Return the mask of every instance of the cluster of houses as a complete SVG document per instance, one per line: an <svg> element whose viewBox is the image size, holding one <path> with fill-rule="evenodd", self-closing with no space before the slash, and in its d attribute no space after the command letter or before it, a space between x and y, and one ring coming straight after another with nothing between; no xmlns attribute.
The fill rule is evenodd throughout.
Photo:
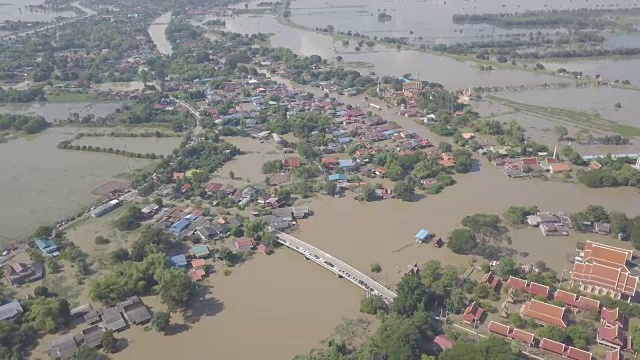
<svg viewBox="0 0 640 360"><path fill-rule="evenodd" d="M558 160L557 156L540 158L536 157L530 157L508 158L506 157L510 151L509 147L499 147L490 147L489 151L497 153L504 156L494 161L495 165L502 168L505 175L512 178L526 177L543 173L549 173L553 174L570 172L572 171L572 167L571 163ZM486 152L486 148L482 150Z"/></svg>
<svg viewBox="0 0 640 360"><path fill-rule="evenodd" d="M559 289L552 294L549 287L545 285L511 276L505 284L509 288L507 301L513 303L517 300L523 301L518 312L523 319L529 319L539 325L545 326L550 325L565 329L569 326L569 311L576 313L580 312L599 313L599 324L596 336L596 343L607 348L605 360L623 360L622 352L633 352L631 337L628 332L628 321L616 308L612 309L601 307L600 301ZM639 276L632 275L627 267L633 256L633 251L588 241L578 249L582 261L575 262L571 277L571 286L578 286L582 292L599 296L608 296L614 299L626 298L630 300L635 294ZM535 334L500 323L492 320L486 328L490 333L512 341L520 342L529 347L534 347L559 357L576 360L590 360L594 357L591 352L546 338L538 339ZM483 309L474 302L467 307L462 316L462 321L475 327L482 321ZM481 280L497 292L502 285L500 280L490 272ZM504 317L508 317L508 307L505 301L499 313ZM554 299L554 304L545 301Z"/></svg>
<svg viewBox="0 0 640 360"><path fill-rule="evenodd" d="M71 310L71 314L72 318L82 318L88 326L80 332L74 335L67 335L54 340L50 344L48 352L49 356L52 360L61 360L73 358L73 357L80 346L87 345L94 348L99 348L102 344L102 338L105 331L119 332L124 330L133 325L142 325L148 323L152 317L151 313L147 307L138 296L133 296L113 307L107 307L95 310L89 303Z"/></svg>
<svg viewBox="0 0 640 360"><path fill-rule="evenodd" d="M530 226L539 228L544 236L569 236L569 228L573 226L570 217L562 213L558 214L546 212L548 213L539 213L535 215L527 216L526 220L528 225Z"/></svg>
<svg viewBox="0 0 640 360"><path fill-rule="evenodd" d="M196 234L204 241L213 241L227 234L234 228L242 227L243 219L237 216L228 216L220 217L214 220L204 215L204 210L187 207L175 207L169 209L164 213L162 218L155 226L161 229L166 230L176 235L179 239L183 239L191 235Z"/></svg>

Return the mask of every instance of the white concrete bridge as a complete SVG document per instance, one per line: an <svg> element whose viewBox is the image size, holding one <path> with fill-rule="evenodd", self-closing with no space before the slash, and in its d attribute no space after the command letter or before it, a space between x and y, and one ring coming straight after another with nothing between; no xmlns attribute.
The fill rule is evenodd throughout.
<svg viewBox="0 0 640 360"><path fill-rule="evenodd" d="M338 277L346 279L367 292L367 295L379 295L389 304L393 302L397 295L393 292L377 282L349 265L327 253L309 244L290 235L274 230L270 228L279 243L305 256L305 258L318 264L328 270L338 275Z"/></svg>

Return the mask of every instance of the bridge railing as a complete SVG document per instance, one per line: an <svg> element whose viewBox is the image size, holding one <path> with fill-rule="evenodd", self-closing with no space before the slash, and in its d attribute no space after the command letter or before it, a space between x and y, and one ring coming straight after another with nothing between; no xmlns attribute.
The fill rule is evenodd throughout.
<svg viewBox="0 0 640 360"><path fill-rule="evenodd" d="M314 251L318 252L319 254L323 254L340 265L348 270L354 274L351 275L356 275L371 284L376 286L381 290L387 293L386 296L392 299L398 296L393 292L353 267L329 254L307 243L288 234L281 232L269 227L270 230L276 234L292 240L300 243Z"/></svg>

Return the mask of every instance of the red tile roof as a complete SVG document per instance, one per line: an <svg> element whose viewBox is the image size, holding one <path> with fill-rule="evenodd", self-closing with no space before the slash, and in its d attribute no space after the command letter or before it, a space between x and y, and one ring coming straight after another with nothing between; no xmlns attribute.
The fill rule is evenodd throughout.
<svg viewBox="0 0 640 360"><path fill-rule="evenodd" d="M490 285L494 290L498 287L500 283L500 279L495 276L490 272L489 272L485 274L482 280L483 283L486 283Z"/></svg>
<svg viewBox="0 0 640 360"><path fill-rule="evenodd" d="M615 350L607 351L605 356L605 360L620 360L621 358L620 350L618 349Z"/></svg>
<svg viewBox="0 0 640 360"><path fill-rule="evenodd" d="M534 334L518 329L514 328L511 334L511 338L518 340L525 343L529 345L533 345L535 338Z"/></svg>
<svg viewBox="0 0 640 360"><path fill-rule="evenodd" d="M538 165L538 161L537 158L533 157L529 158L522 158L521 160L523 165Z"/></svg>
<svg viewBox="0 0 640 360"><path fill-rule="evenodd" d="M626 267L626 262L632 260L633 256L633 250L629 250L615 247L590 241L586 242L583 257L586 262L592 262L616 268Z"/></svg>
<svg viewBox="0 0 640 360"><path fill-rule="evenodd" d="M479 321L480 320L483 313L483 309L476 304L476 302L474 302L468 306L465 310L462 317L464 321L468 323L475 322Z"/></svg>
<svg viewBox="0 0 640 360"><path fill-rule="evenodd" d="M237 248L248 247L253 246L255 242L255 240L251 238L243 238L235 242Z"/></svg>
<svg viewBox="0 0 640 360"><path fill-rule="evenodd" d="M566 357L567 357L574 360L590 360L592 359L592 355L590 352L586 351L573 347L569 347L567 352L566 353Z"/></svg>
<svg viewBox="0 0 640 360"><path fill-rule="evenodd" d="M562 343L558 342L545 338L543 338L540 343L540 348L547 351L554 353L554 354L563 355L565 352L566 345Z"/></svg>
<svg viewBox="0 0 640 360"><path fill-rule="evenodd" d="M526 287L527 281L522 279L516 278L512 276L510 276L509 280L508 278L507 284L510 288L515 289L525 289Z"/></svg>
<svg viewBox="0 0 640 360"><path fill-rule="evenodd" d="M612 309L602 308L600 312L601 323L602 322L603 322L612 326L616 326L621 327L622 325L622 321L621 321L619 313L618 308Z"/></svg>
<svg viewBox="0 0 640 360"><path fill-rule="evenodd" d="M207 264L206 263L204 259L196 259L191 261L191 264L194 269L196 268L203 267Z"/></svg>
<svg viewBox="0 0 640 360"><path fill-rule="evenodd" d="M510 327L506 325L493 321L491 321L488 326L488 328L489 332L500 335L506 337L508 337L510 333Z"/></svg>
<svg viewBox="0 0 640 360"><path fill-rule="evenodd" d="M532 318L536 320L563 328L567 328L567 323L565 318L566 312L566 308L553 305L535 300L526 303L522 306L521 313L524 317Z"/></svg>
<svg viewBox="0 0 640 360"><path fill-rule="evenodd" d="M525 291L535 296L542 296L546 298L549 296L549 287L545 285L540 284L533 282L531 282L525 289Z"/></svg>
<svg viewBox="0 0 640 360"><path fill-rule="evenodd" d="M451 348L455 344L454 340L445 335L439 335L435 337L434 342L443 350L445 350Z"/></svg>
<svg viewBox="0 0 640 360"><path fill-rule="evenodd" d="M570 278L575 281L604 288L630 296L635 294L639 278L635 276L630 275L628 270L625 265L613 267L600 263L590 258L594 262L590 263L574 263L574 267ZM607 261L608 264L614 264Z"/></svg>
<svg viewBox="0 0 640 360"><path fill-rule="evenodd" d="M322 165L323 164L328 164L326 165L333 164L338 164L339 162L340 161L334 158L326 157L321 160Z"/></svg>
<svg viewBox="0 0 640 360"><path fill-rule="evenodd" d="M598 339L619 346L623 346L622 335L619 330L620 328L616 326L610 327L606 325L598 327Z"/></svg>
<svg viewBox="0 0 640 360"><path fill-rule="evenodd" d="M562 301L566 305L572 307L590 311L598 311L600 303L598 300L594 300L587 297L582 296L577 299L577 295L572 293L561 290L557 290L554 296L554 300L558 300Z"/></svg>
<svg viewBox="0 0 640 360"><path fill-rule="evenodd" d="M570 164L568 163L554 163L549 166L551 172L557 173L558 172L567 172L572 170L572 168Z"/></svg>
<svg viewBox="0 0 640 360"><path fill-rule="evenodd" d="M300 168L301 166L301 159L298 157L292 157L285 159L283 162L283 166L293 168Z"/></svg>
<svg viewBox="0 0 640 360"><path fill-rule="evenodd" d="M262 252L262 253L267 255L271 253L273 251L272 248L262 243L257 246L258 251Z"/></svg>

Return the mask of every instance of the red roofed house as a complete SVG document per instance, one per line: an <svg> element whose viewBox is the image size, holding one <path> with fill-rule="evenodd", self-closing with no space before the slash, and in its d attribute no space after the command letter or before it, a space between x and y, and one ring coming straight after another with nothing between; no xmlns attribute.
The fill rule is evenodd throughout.
<svg viewBox="0 0 640 360"><path fill-rule="evenodd" d="M618 308L614 309L601 308L600 314L601 324L606 325L612 326L623 327L623 319L619 313Z"/></svg>
<svg viewBox="0 0 640 360"><path fill-rule="evenodd" d="M549 288L548 286L532 282L527 285L527 281L522 279L516 278L511 275L506 284L513 290L517 290L521 289L530 294L534 296L542 296L546 298L549 296Z"/></svg>
<svg viewBox="0 0 640 360"><path fill-rule="evenodd" d="M548 298L549 294L549 287L545 285L540 284L533 282L531 282L525 289L526 292L534 296L541 296L545 298Z"/></svg>
<svg viewBox="0 0 640 360"><path fill-rule="evenodd" d="M590 311L595 312L599 310L600 302L597 300L595 300L582 296L578 298L576 294L568 292L561 290L557 290L554 296L554 300L558 300L562 302L566 305L572 308L582 310Z"/></svg>
<svg viewBox="0 0 640 360"><path fill-rule="evenodd" d="M192 186L190 183L185 183L181 188L181 192L184 193L190 190L191 190Z"/></svg>
<svg viewBox="0 0 640 360"><path fill-rule="evenodd" d="M551 340L543 337L540 343L540 349L548 351L557 355L564 356L565 353L567 349L567 347L565 344Z"/></svg>
<svg viewBox="0 0 640 360"><path fill-rule="evenodd" d="M624 342L620 328L616 326L610 327L606 325L602 325L598 328L597 337L597 341L599 344L613 348L621 348L624 344Z"/></svg>
<svg viewBox="0 0 640 360"><path fill-rule="evenodd" d="M481 318L483 313L483 309L477 305L475 301L467 307L464 312L462 316L463 321L468 324L474 325L475 323L479 322Z"/></svg>
<svg viewBox="0 0 640 360"><path fill-rule="evenodd" d="M173 179L176 180L180 180L185 178L185 173L175 172L173 174Z"/></svg>
<svg viewBox="0 0 640 360"><path fill-rule="evenodd" d="M513 290L523 289L523 291L526 287L527 281L522 279L516 278L512 276L510 276L507 282L507 285Z"/></svg>
<svg viewBox="0 0 640 360"><path fill-rule="evenodd" d="M619 349L613 349L615 350L607 351L605 356L605 360L622 360L621 354Z"/></svg>
<svg viewBox="0 0 640 360"><path fill-rule="evenodd" d="M255 244L255 240L251 238L242 238L235 242L234 246L236 250L236 252L246 252L252 249Z"/></svg>
<svg viewBox="0 0 640 360"><path fill-rule="evenodd" d="M619 299L624 295L628 298L634 297L636 290L639 278L630 274L629 270L625 264L633 258L633 251L592 242L588 240L582 254L585 263L575 263L571 276L572 285L576 282L582 291L589 292L598 295L607 295L615 299Z"/></svg>
<svg viewBox="0 0 640 360"><path fill-rule="evenodd" d="M512 329L508 326L494 321L491 321L488 326L488 329L490 333L498 335L505 337L509 337L511 330Z"/></svg>
<svg viewBox="0 0 640 360"><path fill-rule="evenodd" d="M440 158L438 161L439 164L445 167L451 167L455 166L455 161L452 154L450 153L442 153Z"/></svg>
<svg viewBox="0 0 640 360"><path fill-rule="evenodd" d="M495 276L490 272L489 272L484 275L482 282L487 284L491 286L491 288L495 291L500 285L500 279Z"/></svg>
<svg viewBox="0 0 640 360"><path fill-rule="evenodd" d="M515 340L518 340L529 346L529 347L534 346L535 342L535 337L533 333L531 333L515 328L511 331L510 337Z"/></svg>
<svg viewBox="0 0 640 360"><path fill-rule="evenodd" d="M523 304L520 311L520 315L524 318L531 318L537 323L543 325L554 325L564 329L567 327L566 312L566 308L538 301L534 299L524 304Z"/></svg>
<svg viewBox="0 0 640 360"><path fill-rule="evenodd" d="M562 357L574 360L592 360L592 353L573 347L566 346L565 344L561 343L545 338L543 338L540 344L540 348L547 351Z"/></svg>
<svg viewBox="0 0 640 360"><path fill-rule="evenodd" d="M513 328L513 329L506 325L492 321L488 324L488 329L490 333L501 336L507 338L520 341L529 346L530 347L535 345L535 338L534 334L519 329Z"/></svg>
<svg viewBox="0 0 640 360"><path fill-rule="evenodd" d="M24 283L26 280L34 276L35 272L33 268L29 265L25 263L18 262L14 264L10 264L3 266L3 271L4 275L11 285Z"/></svg>
<svg viewBox="0 0 640 360"><path fill-rule="evenodd" d="M566 353L565 352L565 357L575 360L591 360L592 358L592 353L573 347L569 347Z"/></svg>
<svg viewBox="0 0 640 360"><path fill-rule="evenodd" d="M437 346L443 351L448 349L452 347L455 343L455 341L447 336L445 335L439 335L435 337L434 341Z"/></svg>
<svg viewBox="0 0 640 360"><path fill-rule="evenodd" d="M332 168L339 165L339 160L335 159L336 158L324 157L326 158L322 158L321 163L323 165Z"/></svg>
<svg viewBox="0 0 640 360"><path fill-rule="evenodd" d="M549 169L550 173L557 173L568 172L572 171L572 166L568 163L555 163L549 165Z"/></svg>
<svg viewBox="0 0 640 360"><path fill-rule="evenodd" d="M282 163L285 168L300 168L301 166L301 159L298 157L289 157L291 158L284 159Z"/></svg>
<svg viewBox="0 0 640 360"><path fill-rule="evenodd" d="M597 170L603 167L602 166L602 165L596 161L592 161L589 166L590 169Z"/></svg>
<svg viewBox="0 0 640 360"><path fill-rule="evenodd" d="M270 247L262 243L257 246L258 251L259 251L264 254L267 255L271 254L273 251L274 250Z"/></svg>

